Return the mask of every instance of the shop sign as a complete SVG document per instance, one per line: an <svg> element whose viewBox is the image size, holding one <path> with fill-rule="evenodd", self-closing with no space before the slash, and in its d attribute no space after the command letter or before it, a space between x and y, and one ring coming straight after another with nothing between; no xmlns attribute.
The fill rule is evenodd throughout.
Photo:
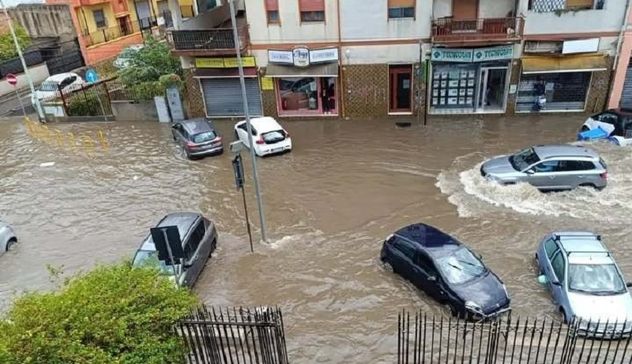
<svg viewBox="0 0 632 364"><path fill-rule="evenodd" d="M283 64L288 65L293 65L297 67L306 67L312 64L335 62L339 60L338 48L332 48L311 50L305 47L298 47L290 51L268 50L268 59L269 63Z"/></svg>
<svg viewBox="0 0 632 364"><path fill-rule="evenodd" d="M260 78L261 82L261 89L264 90L274 90L274 81L272 77L262 77Z"/></svg>
<svg viewBox="0 0 632 364"><path fill-rule="evenodd" d="M314 50L310 51L309 56L309 61L313 64L317 63L334 62L338 60L338 48L331 48L329 49L324 49Z"/></svg>
<svg viewBox="0 0 632 364"><path fill-rule="evenodd" d="M473 56L473 49L442 48L433 48L431 55L431 61L454 62L465 62L467 63L472 62Z"/></svg>
<svg viewBox="0 0 632 364"><path fill-rule="evenodd" d="M474 54L473 61L476 62L511 59L513 56L513 45L507 45L509 46L504 46L474 49Z"/></svg>
<svg viewBox="0 0 632 364"><path fill-rule="evenodd" d="M310 56L309 58L310 51L306 48L295 48L292 52L293 58L293 62L294 66L301 67L305 67L309 65L310 63Z"/></svg>
<svg viewBox="0 0 632 364"><path fill-rule="evenodd" d="M237 57L231 58L195 58L195 64L196 68L237 68L238 66ZM255 67L256 65L255 58L251 56L249 57L242 57L242 67Z"/></svg>
<svg viewBox="0 0 632 364"><path fill-rule="evenodd" d="M270 63L289 64L294 64L292 51L286 51L268 50L268 60Z"/></svg>

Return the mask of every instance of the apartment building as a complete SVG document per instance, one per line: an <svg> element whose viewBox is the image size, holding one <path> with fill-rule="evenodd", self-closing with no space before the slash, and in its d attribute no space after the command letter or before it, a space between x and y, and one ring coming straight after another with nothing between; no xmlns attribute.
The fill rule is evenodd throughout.
<svg viewBox="0 0 632 364"><path fill-rule="evenodd" d="M632 109L632 64L631 60L632 56L632 3L628 1L628 6L626 10L626 22L621 29L617 46L618 51L614 61L615 70L613 71L612 86L608 106L610 108L623 108Z"/></svg>

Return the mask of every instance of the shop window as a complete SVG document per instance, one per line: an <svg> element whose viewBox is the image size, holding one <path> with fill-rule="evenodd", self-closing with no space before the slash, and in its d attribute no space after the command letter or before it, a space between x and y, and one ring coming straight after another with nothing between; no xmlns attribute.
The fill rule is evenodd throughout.
<svg viewBox="0 0 632 364"><path fill-rule="evenodd" d="M606 0L529 0L529 9L538 12L550 12L563 10L567 10L604 9Z"/></svg>
<svg viewBox="0 0 632 364"><path fill-rule="evenodd" d="M279 113L287 115L332 114L337 114L337 102L336 77L284 77L277 79L277 98Z"/></svg>
<svg viewBox="0 0 632 364"><path fill-rule="evenodd" d="M325 7L324 0L299 0L300 17L302 22L325 22Z"/></svg>
<svg viewBox="0 0 632 364"><path fill-rule="evenodd" d="M268 24L276 24L280 22L279 13L278 0L265 0L265 5L267 20Z"/></svg>
<svg viewBox="0 0 632 364"><path fill-rule="evenodd" d="M93 10L93 14L96 27L98 28L102 28L106 27L106 20L104 15L104 11L101 9L97 9L99 10Z"/></svg>
<svg viewBox="0 0 632 364"><path fill-rule="evenodd" d="M475 104L476 97L477 81L478 65L474 64L456 64L454 65L433 65L433 70L431 94L431 111L438 109L447 109L451 108L462 109L473 109Z"/></svg>
<svg viewBox="0 0 632 364"><path fill-rule="evenodd" d="M414 18L415 14L415 0L388 0L388 19L407 18Z"/></svg>
<svg viewBox="0 0 632 364"><path fill-rule="evenodd" d="M538 98L542 96L546 99L542 111L580 111L584 110L586 97L590 86L592 72L565 72L561 73L523 74L518 87L517 100L517 111L522 112L536 111L535 105Z"/></svg>

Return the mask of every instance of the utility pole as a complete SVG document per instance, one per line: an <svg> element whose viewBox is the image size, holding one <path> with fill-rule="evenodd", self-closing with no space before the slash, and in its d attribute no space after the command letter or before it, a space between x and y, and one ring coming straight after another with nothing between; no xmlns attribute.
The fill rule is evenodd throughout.
<svg viewBox="0 0 632 364"><path fill-rule="evenodd" d="M35 88L31 77L29 72L16 35L13 27L11 18L9 16L7 9L4 4L2 0L0 0L0 5L3 9L9 26L10 32L14 41L17 52L22 64L24 73L27 79L31 91L32 99L35 103L37 113L40 121L44 121L44 114L39 100L35 94Z"/></svg>
<svg viewBox="0 0 632 364"><path fill-rule="evenodd" d="M258 179L258 175L256 161L256 156L253 142L248 104L246 92L244 72L240 50L240 44L236 18L236 14L234 4L234 0L228 0L231 18L231 22L233 30L233 36L239 73L243 106L246 121L249 147L252 163L254 183L260 221L261 231L261 238L264 242L267 241L265 220L264 215L263 206Z"/></svg>

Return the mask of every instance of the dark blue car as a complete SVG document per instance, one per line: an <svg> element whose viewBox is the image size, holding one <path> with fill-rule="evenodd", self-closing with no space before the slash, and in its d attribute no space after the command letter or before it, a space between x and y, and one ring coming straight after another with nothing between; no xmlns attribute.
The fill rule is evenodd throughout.
<svg viewBox="0 0 632 364"><path fill-rule="evenodd" d="M465 318L482 319L493 317L510 310L510 299L504 284L495 274L488 269L474 253L454 238L431 226L419 223L402 228L387 238L384 242L380 258L385 267L406 278L432 298L449 307L453 315Z"/></svg>

